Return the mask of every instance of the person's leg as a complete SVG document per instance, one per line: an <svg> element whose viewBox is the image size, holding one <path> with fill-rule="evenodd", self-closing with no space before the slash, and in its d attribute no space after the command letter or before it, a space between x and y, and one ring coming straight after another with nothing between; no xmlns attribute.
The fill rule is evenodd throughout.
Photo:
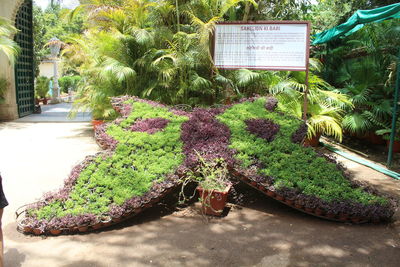
<svg viewBox="0 0 400 267"><path fill-rule="evenodd" d="M3 244L3 239L2 226L1 222L3 213L3 208L1 208L0 211L0 267L3 267L3 249L4 251Z"/></svg>

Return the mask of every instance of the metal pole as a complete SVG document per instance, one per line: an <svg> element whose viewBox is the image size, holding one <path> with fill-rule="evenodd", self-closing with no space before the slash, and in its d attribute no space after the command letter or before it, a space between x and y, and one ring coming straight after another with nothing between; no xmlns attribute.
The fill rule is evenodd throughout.
<svg viewBox="0 0 400 267"><path fill-rule="evenodd" d="M304 93L303 111L303 119L306 123L307 120L307 116L308 102L308 98L309 80L309 70L308 65L306 71L305 83L306 87Z"/></svg>
<svg viewBox="0 0 400 267"><path fill-rule="evenodd" d="M395 89L394 102L392 118L392 125L390 139L388 156L387 165L388 169L391 166L393 154L393 146L395 139L396 132L396 128L397 114L398 104L400 81L400 49L397 57L396 76L396 82Z"/></svg>

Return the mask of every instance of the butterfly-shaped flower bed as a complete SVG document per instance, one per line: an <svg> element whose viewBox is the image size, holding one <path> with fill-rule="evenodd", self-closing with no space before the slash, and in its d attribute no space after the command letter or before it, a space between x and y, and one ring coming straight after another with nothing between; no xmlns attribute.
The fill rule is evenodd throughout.
<svg viewBox="0 0 400 267"><path fill-rule="evenodd" d="M301 121L278 111L276 98L256 98L246 99L232 105L213 109L197 108L190 112L172 108L156 102L144 100L134 97L124 96L111 100L114 107L122 116L112 122L96 127L95 137L99 144L105 151L88 157L80 164L74 167L63 188L55 192L45 194L41 200L19 210L18 228L25 233L44 234L54 234L83 232L104 228L136 215L157 203L174 189L178 189L187 172L199 164L198 153L206 160L221 158L227 162L232 179L242 181L269 196L296 209L325 219L357 223L387 221L392 217L397 206L391 198L383 196L377 192L348 179L342 166L336 163L334 159L319 154L311 148L303 147L302 143L307 131L306 125Z"/></svg>

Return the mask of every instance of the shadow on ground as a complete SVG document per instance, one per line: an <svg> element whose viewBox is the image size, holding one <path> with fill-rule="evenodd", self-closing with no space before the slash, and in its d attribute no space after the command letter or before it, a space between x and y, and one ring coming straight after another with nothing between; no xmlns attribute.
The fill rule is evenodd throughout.
<svg viewBox="0 0 400 267"><path fill-rule="evenodd" d="M162 205L147 210L139 216L105 231L82 235L49 237L45 240L39 237L24 237L24 239L36 240L35 245L48 241L71 242L78 244L89 244L97 256L84 261L66 260L65 256L48 253L50 258L62 266L112 266L116 264L122 266L251 266L255 265L264 266L397 266L400 260L399 223L375 225L350 225L322 220L294 210L274 200L256 196L257 201L247 204L243 207L233 206L229 214L222 218L213 218L207 223L193 205L178 211ZM74 254L76 247L70 245L65 247L65 254Z"/></svg>

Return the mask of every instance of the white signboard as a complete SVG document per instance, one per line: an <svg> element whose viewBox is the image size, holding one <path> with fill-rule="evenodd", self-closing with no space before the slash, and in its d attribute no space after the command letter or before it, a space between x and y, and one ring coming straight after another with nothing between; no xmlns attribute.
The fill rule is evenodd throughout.
<svg viewBox="0 0 400 267"><path fill-rule="evenodd" d="M242 68L270 70L292 70L303 71L307 69L309 53L309 22L281 22L244 24L232 23L222 23L216 25L214 40L214 63L217 68L226 69L238 69Z"/></svg>

